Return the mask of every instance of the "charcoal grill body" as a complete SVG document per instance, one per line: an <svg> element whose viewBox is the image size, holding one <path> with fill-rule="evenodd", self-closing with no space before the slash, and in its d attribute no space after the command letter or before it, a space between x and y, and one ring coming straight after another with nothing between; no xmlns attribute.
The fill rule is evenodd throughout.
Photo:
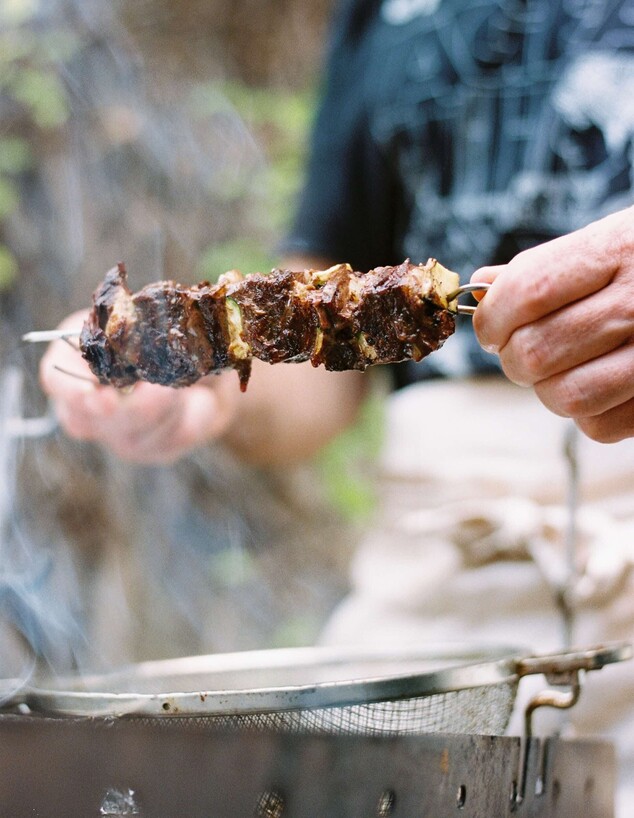
<svg viewBox="0 0 634 818"><path fill-rule="evenodd" d="M142 818L363 818L516 818L612 818L616 762L611 744L593 740L531 739L528 748L524 794L517 791L524 746L517 737L468 735L380 736L315 736L258 732L224 732L170 718L78 719L6 714L0 717L0 815L15 818L43 818L138 815Z"/></svg>

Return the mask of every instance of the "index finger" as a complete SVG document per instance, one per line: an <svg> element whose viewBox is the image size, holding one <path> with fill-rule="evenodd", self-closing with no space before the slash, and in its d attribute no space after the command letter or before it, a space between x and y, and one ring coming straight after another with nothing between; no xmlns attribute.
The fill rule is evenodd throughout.
<svg viewBox="0 0 634 818"><path fill-rule="evenodd" d="M620 266L619 245L610 240L614 227L612 216L585 228L523 252L502 268L483 268L475 272L471 280L492 281L491 286L474 314L474 328L480 344L489 351L498 352L504 347L515 330L560 309L605 287L613 278Z"/></svg>

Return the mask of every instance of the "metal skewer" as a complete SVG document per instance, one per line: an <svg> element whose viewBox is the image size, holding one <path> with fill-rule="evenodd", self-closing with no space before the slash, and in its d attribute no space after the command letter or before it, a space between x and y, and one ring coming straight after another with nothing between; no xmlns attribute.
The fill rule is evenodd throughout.
<svg viewBox="0 0 634 818"><path fill-rule="evenodd" d="M567 509L566 554L566 574L558 601L563 621L563 644L566 649L571 647L574 642L575 608L571 597L577 577L578 516L580 487L579 448L578 442L579 432L575 424L571 422L566 430L564 441L564 454L567 465Z"/></svg>
<svg viewBox="0 0 634 818"><path fill-rule="evenodd" d="M55 330L33 331L28 332L23 335L21 341L31 343L48 343L57 340L65 340L79 338L82 330L78 329L76 330ZM463 285L459 287L447 295L447 302L455 301L462 294L489 290L490 283L472 283ZM475 306L463 305L458 304L456 308L457 313L473 315L476 308Z"/></svg>
<svg viewBox="0 0 634 818"><path fill-rule="evenodd" d="M81 330L55 330L33 331L27 333L22 336L21 340L30 343L46 343L58 340L66 340L80 337Z"/></svg>
<svg viewBox="0 0 634 818"><path fill-rule="evenodd" d="M486 292L491 285L488 283L469 283L461 286L447 295L447 301L450 303L455 300L461 295L465 293L480 292ZM456 307L456 312L460 314L473 315L477 307L478 306L464 305L458 304Z"/></svg>

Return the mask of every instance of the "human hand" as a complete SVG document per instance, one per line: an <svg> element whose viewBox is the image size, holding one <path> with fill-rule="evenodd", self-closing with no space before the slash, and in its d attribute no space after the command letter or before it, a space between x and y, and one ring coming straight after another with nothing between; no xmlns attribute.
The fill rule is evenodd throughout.
<svg viewBox="0 0 634 818"><path fill-rule="evenodd" d="M634 207L630 207L572 233L519 254L507 265L483 268L473 273L472 282L492 282L473 318L475 333L484 349L498 354L505 374L517 384L532 387L543 404L557 415L572 418L587 436L599 442L615 442L634 435Z"/></svg>
<svg viewBox="0 0 634 818"><path fill-rule="evenodd" d="M220 437L231 425L240 393L236 381L223 374L206 378L187 388L177 389L143 382L126 391L99 384L78 351L65 341L54 341L47 350L40 365L40 379L44 390L52 402L60 425L73 438L94 441L124 460L144 464L171 463L200 445ZM80 329L88 312L78 312L70 316L60 325L60 329Z"/></svg>

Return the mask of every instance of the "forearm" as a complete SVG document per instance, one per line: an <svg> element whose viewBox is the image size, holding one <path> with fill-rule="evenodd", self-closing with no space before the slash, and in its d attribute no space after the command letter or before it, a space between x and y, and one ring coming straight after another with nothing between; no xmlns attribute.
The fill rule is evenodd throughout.
<svg viewBox="0 0 634 818"><path fill-rule="evenodd" d="M358 372L329 372L321 368L313 368L309 363L269 365L255 360L253 370L246 394L240 395L232 421L221 440L242 460L259 465L281 465L300 462L308 459L355 420L365 393L368 376Z"/></svg>
<svg viewBox="0 0 634 818"><path fill-rule="evenodd" d="M240 396L233 420L222 440L243 460L256 464L282 465L306 460L315 454L334 437L354 422L366 391L368 376L358 372L329 372L322 368L314 368L309 363L269 365L254 359L252 376L246 393ZM312 255L284 258L279 267L292 270L313 269L326 269L337 261Z"/></svg>

